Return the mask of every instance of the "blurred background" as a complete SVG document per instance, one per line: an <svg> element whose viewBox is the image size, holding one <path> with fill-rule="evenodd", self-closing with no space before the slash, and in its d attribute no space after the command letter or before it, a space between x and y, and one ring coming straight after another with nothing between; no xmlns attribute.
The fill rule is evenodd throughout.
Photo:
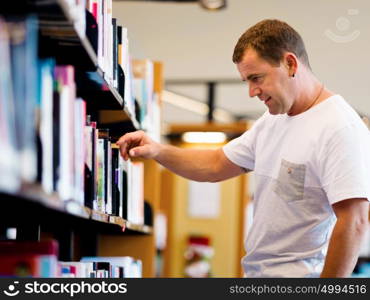
<svg viewBox="0 0 370 300"><path fill-rule="evenodd" d="M246 130L265 110L263 103L249 97L247 87L241 80L232 59L233 49L240 35L249 27L266 18L275 18L287 22L301 34L305 43L313 72L330 90L343 96L365 120L370 113L370 47L369 38L370 2L357 0L353 1L338 0L314 1L273 0L255 1L242 0L212 1L113 1L113 14L128 30L131 54L136 58L149 58L164 63L164 90L162 96L162 120L166 126L163 132L168 142L181 147L217 147ZM240 265L240 258L244 255L243 241L252 222L253 208L253 175L249 174L220 184L196 184L163 170L161 194L161 209L164 213L162 223L166 229L158 230L159 235L166 232L159 247L159 259L158 276L183 277L231 277L244 275ZM177 139L178 135L190 131L218 131L227 132L227 125L230 133L224 142L199 143ZM370 239L367 238L353 276L369 276ZM204 207L195 205L197 192L205 202ZM206 9L207 3L215 8L219 4L221 9ZM245 122L246 126L235 126L236 122Z"/></svg>
<svg viewBox="0 0 370 300"><path fill-rule="evenodd" d="M215 82L214 93L215 107L225 110L234 118L255 119L263 113L264 105L257 99L249 99L247 88L240 80L236 69L231 59L234 47L241 34L249 27L266 18L275 18L285 21L297 30L304 39L313 71L322 82L331 90L342 95L362 115L370 115L370 86L368 82L370 75L370 44L368 40L370 32L370 2L358 0L351 1L341 0L312 1L308 2L288 0L266 0L262 1L228 0L224 8L217 10L206 10L196 1L113 1L113 15L128 28L131 54L137 58L149 58L164 62L165 89L203 103L207 103L209 92L209 82ZM196 114L192 105L186 110L176 105L164 94L163 122L202 122L206 118L199 109Z"/></svg>

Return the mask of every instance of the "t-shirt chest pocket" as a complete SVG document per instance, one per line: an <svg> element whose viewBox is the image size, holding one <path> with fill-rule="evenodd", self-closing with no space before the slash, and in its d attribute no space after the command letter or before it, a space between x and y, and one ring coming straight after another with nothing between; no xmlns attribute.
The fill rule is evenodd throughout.
<svg viewBox="0 0 370 300"><path fill-rule="evenodd" d="M304 186L306 170L306 166L303 164L298 164L287 161L282 159L280 167L279 174L274 187L274 191L278 196L287 201L297 201L303 199L304 191Z"/></svg>

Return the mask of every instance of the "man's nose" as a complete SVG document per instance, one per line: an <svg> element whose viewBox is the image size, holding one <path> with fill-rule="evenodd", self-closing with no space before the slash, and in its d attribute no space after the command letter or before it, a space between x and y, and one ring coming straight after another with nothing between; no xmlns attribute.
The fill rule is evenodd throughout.
<svg viewBox="0 0 370 300"><path fill-rule="evenodd" d="M260 93L261 95L261 89L258 87L251 85L249 87L249 95L251 98L259 95Z"/></svg>

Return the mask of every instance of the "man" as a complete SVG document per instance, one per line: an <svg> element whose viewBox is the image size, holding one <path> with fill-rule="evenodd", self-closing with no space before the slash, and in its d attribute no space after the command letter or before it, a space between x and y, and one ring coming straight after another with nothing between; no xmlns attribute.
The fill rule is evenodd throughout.
<svg viewBox="0 0 370 300"><path fill-rule="evenodd" d="M123 158L134 157L152 158L172 171L191 180L216 182L236 176L250 170L254 170L256 183L254 221L246 241L246 256L242 259L246 277L346 277L350 275L355 265L368 223L370 191L370 139L368 130L356 113L343 98L326 89L312 73L304 44L299 34L286 23L276 20L263 20L247 30L240 38L235 48L233 58L243 80L248 83L250 97L257 96L269 108L250 130L218 150L179 149L172 146L155 143L142 132L128 133L118 140Z"/></svg>

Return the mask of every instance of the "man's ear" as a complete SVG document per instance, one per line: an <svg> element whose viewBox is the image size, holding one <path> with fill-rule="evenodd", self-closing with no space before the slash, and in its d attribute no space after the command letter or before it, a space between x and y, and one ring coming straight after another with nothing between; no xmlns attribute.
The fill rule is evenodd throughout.
<svg viewBox="0 0 370 300"><path fill-rule="evenodd" d="M286 66L289 76L294 77L294 76L297 72L298 66L298 60L296 56L292 53L288 52L284 54L284 65Z"/></svg>

